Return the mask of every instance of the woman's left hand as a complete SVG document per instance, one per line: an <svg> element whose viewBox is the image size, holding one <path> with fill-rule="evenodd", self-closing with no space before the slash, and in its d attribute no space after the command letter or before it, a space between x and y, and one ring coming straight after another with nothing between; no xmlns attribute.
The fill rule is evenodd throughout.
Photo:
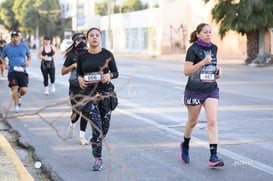
<svg viewBox="0 0 273 181"><path fill-rule="evenodd" d="M108 83L110 82L111 78L110 73L107 73L102 75L102 80L101 80L103 84Z"/></svg>
<svg viewBox="0 0 273 181"><path fill-rule="evenodd" d="M216 72L216 79L219 79L221 76L221 70L218 68Z"/></svg>

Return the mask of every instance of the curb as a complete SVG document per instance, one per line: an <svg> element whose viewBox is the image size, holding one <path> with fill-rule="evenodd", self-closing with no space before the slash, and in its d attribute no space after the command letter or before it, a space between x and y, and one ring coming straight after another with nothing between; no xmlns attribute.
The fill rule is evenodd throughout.
<svg viewBox="0 0 273 181"><path fill-rule="evenodd" d="M23 164L14 150L10 144L2 134L0 132L0 149L2 149L7 156L11 161L12 162L14 167L17 174L18 179L22 181L35 181L34 179L27 170Z"/></svg>

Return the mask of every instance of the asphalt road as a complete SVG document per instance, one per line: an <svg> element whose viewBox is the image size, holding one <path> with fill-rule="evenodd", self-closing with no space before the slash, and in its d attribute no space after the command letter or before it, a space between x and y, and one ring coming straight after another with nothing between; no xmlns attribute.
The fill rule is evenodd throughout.
<svg viewBox="0 0 273 181"><path fill-rule="evenodd" d="M8 122L20 135L19 139L21 144L34 149L34 160L42 162L42 167L54 181L112 180L160 181L170 180L174 181L233 180L250 181L254 180L265 181L273 179L273 164L272 160L273 142L272 122L273 112L273 98L272 94L273 86L273 67L254 68L238 63L221 62L223 77L218 81L221 93L218 117L219 137L219 155L225 160L225 166L220 169L211 169L207 167L209 155L207 136L207 129L204 112L201 113L199 122L194 131L190 149L191 163L186 165L179 160L179 144L183 137L183 127L187 119L187 112L181 101L186 79L183 74L183 58L179 61L163 61L128 59L117 59L120 75L119 79L113 81L119 98L119 107L113 112L110 131L103 143L103 157L104 169L100 172L93 172L91 168L94 161L91 155L90 145L84 146L77 144L79 124L77 126L77 136L71 139L67 137L67 129L69 121L70 109L68 98L68 77L59 75L63 60L61 54L57 60L56 87L57 91L47 96L43 95L42 77L40 72L39 61L34 53L33 59L29 68L30 78L29 90L23 101L22 113L16 114L12 113L13 109L8 109L10 99L8 89L6 95L1 94L1 108L8 117ZM6 82L0 81L1 89L6 86ZM91 134L90 126L88 126L87 137Z"/></svg>

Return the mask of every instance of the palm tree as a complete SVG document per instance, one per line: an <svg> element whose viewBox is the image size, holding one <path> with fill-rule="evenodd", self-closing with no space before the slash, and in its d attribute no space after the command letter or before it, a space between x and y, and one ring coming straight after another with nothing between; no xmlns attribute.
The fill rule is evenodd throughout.
<svg viewBox="0 0 273 181"><path fill-rule="evenodd" d="M262 62L265 58L264 42L264 38L265 32L269 31L270 28L273 27L273 0L212 0L216 1L215 5L211 11L212 17L214 21L220 25L219 33L222 39L227 31L232 30L237 32L247 37L247 57L245 61L248 64L252 62ZM211 0L204 0L205 3L207 3Z"/></svg>

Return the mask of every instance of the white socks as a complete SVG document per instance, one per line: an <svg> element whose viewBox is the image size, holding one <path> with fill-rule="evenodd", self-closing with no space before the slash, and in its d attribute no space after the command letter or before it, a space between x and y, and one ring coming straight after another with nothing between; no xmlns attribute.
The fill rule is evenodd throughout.
<svg viewBox="0 0 273 181"><path fill-rule="evenodd" d="M81 138L85 138L85 131L80 131L80 133L79 137Z"/></svg>

